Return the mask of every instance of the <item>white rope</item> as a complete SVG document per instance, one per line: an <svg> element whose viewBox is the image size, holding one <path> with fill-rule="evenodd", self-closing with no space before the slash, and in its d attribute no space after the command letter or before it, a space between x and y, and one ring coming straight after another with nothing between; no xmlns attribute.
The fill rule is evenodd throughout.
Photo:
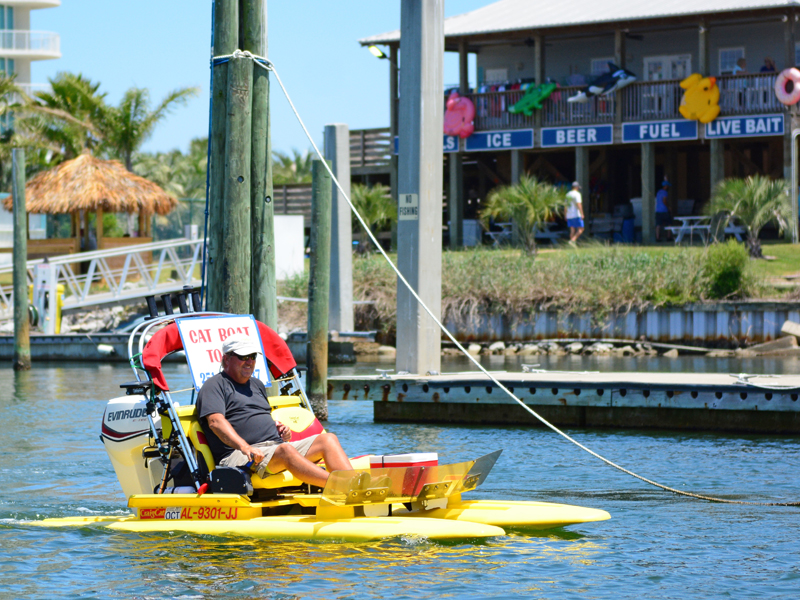
<svg viewBox="0 0 800 600"><path fill-rule="evenodd" d="M773 391L780 391L782 392L794 390L799 390L798 386L774 386L756 383L748 380L753 377L774 377L776 376L756 375L741 373L737 375L731 374L730 377L736 377L737 379L736 383L750 387Z"/></svg>
<svg viewBox="0 0 800 600"><path fill-rule="evenodd" d="M486 376L524 409L548 428L596 458L613 467L631 476L654 486L677 494L705 500L723 503L764 505L769 506L799 506L800 502L786 503L773 503L751 502L724 499L682 491L653 481L635 473L619 465L588 448L549 422L529 407L479 363L462 345L430 310L389 257L347 195L308 131L280 77L272 62L261 57L256 57L247 52L237 51L230 57L237 58L253 58L255 63L274 74L295 116L317 155L328 172L340 193L348 204L369 238L398 277L420 305L441 330L470 361ZM227 57L215 57L214 61Z"/></svg>

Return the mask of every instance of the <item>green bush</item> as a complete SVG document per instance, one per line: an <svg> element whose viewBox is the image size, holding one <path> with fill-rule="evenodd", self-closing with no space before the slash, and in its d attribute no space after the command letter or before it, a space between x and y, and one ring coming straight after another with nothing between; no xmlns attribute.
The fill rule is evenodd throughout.
<svg viewBox="0 0 800 600"><path fill-rule="evenodd" d="M734 240L729 240L729 242L712 244L708 249L705 257L704 274L708 281L708 297L712 299L721 299L736 296L743 296L746 285L746 271L749 261L749 252L744 245Z"/></svg>

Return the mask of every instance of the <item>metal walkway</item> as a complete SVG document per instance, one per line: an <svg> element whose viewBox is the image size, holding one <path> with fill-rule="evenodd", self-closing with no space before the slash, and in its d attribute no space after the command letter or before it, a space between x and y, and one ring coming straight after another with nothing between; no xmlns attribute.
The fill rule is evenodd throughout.
<svg viewBox="0 0 800 600"><path fill-rule="evenodd" d="M179 291L186 285L200 285L203 239L190 240L181 239L137 245L116 249L100 250L27 261L28 283L33 285L38 273L46 272L47 288L52 289L57 285L64 285L63 311L116 303L126 303L150 295ZM7 282L0 284L0 319L13 318L13 266L0 267L0 281ZM153 258L149 261L145 258L149 256Z"/></svg>

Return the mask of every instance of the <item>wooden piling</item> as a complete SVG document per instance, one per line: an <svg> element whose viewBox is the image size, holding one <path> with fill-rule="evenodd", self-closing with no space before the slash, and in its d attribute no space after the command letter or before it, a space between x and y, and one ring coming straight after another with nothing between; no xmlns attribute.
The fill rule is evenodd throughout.
<svg viewBox="0 0 800 600"><path fill-rule="evenodd" d="M252 255L251 278L251 312L257 319L277 330L277 295L274 220L269 103L269 83L268 72L261 66L253 63L251 157L251 239ZM258 56L267 57L267 24L265 0L245 0L243 8L243 49Z"/></svg>
<svg viewBox="0 0 800 600"><path fill-rule="evenodd" d="M27 260L27 240L25 186L25 158L24 149L14 148L12 152L12 187L14 232L13 265L14 330L15 344L13 367L15 371L31 369L30 334L28 309L28 288L26 264Z"/></svg>
<svg viewBox="0 0 800 600"><path fill-rule="evenodd" d="M251 148L253 63L250 58L232 58L228 64L226 126L223 230L224 234L222 249L222 311L245 314L250 312L251 244Z"/></svg>
<svg viewBox="0 0 800 600"><path fill-rule="evenodd" d="M224 202L226 127L226 107L228 62L213 67L211 108L210 163L208 234L208 253L207 280L205 294L206 305L211 310L222 310L223 259L224 219ZM212 50L213 56L231 55L238 46L238 0L215 0L214 11L214 46Z"/></svg>
<svg viewBox="0 0 800 600"><path fill-rule="evenodd" d="M321 420L327 420L328 415L327 402L328 333L328 316L330 285L331 202L332 182L331 178L322 161L316 160L312 164L312 195L310 249L310 264L308 302L308 346L307 355L308 377L308 396L317 417Z"/></svg>

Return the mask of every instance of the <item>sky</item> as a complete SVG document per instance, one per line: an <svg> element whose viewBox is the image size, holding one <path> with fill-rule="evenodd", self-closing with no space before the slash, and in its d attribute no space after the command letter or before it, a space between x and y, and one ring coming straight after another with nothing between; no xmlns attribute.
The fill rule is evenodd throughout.
<svg viewBox="0 0 800 600"><path fill-rule="evenodd" d="M31 83L44 83L61 71L78 72L100 84L110 103L117 104L126 90L132 87L148 88L153 106L174 89L189 86L200 87L199 95L174 111L157 129L141 149L151 152L188 149L190 140L208 135L209 64L212 0L62 0L61 7L31 10L31 30L56 32L60 35L62 59L33 62ZM345 123L352 129L389 127L389 61L377 59L357 43L360 38L400 28L400 0L268 0L268 33L269 55L316 143L321 147L323 126L330 123ZM270 98L273 149L288 153L295 149L304 152L311 148L273 77ZM490 4L491 0L448 0L445 5L445 16L460 14ZM445 84L458 82L457 53L445 53Z"/></svg>

